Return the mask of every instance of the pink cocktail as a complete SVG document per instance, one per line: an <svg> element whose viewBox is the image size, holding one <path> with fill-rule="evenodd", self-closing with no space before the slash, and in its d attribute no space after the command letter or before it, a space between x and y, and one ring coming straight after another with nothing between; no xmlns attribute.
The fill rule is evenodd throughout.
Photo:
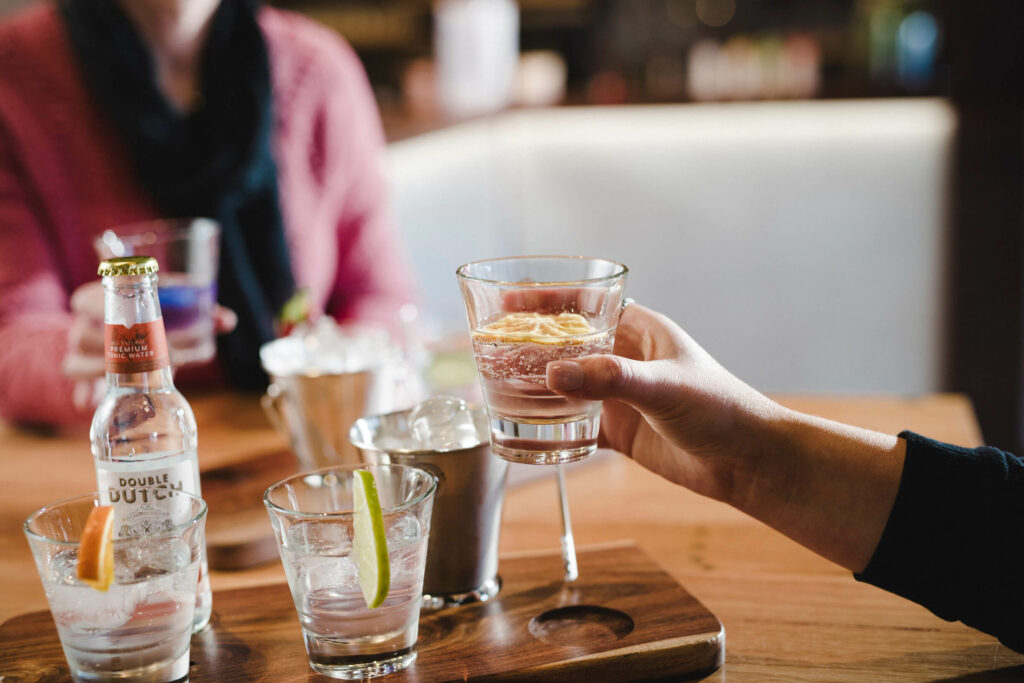
<svg viewBox="0 0 1024 683"><path fill-rule="evenodd" d="M492 451L507 460L537 464L554 464L582 459L597 448L601 402L567 398L546 389L546 366L550 361L611 352L622 300L626 267L610 261L565 257L532 257L490 260L468 264L458 271L469 314L474 352L491 423Z"/></svg>

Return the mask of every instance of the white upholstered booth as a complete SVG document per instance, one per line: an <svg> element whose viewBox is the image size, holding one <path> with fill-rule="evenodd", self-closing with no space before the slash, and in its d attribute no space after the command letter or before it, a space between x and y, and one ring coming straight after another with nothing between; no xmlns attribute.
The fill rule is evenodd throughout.
<svg viewBox="0 0 1024 683"><path fill-rule="evenodd" d="M628 294L674 318L736 374L764 391L919 392L941 389L946 275L947 189L955 116L944 101L928 99L521 110L463 124L391 144L389 151L394 213L410 251L423 292L424 314L445 331L466 327L453 270L464 261L492 256L546 253L597 255L620 260L630 267Z"/></svg>

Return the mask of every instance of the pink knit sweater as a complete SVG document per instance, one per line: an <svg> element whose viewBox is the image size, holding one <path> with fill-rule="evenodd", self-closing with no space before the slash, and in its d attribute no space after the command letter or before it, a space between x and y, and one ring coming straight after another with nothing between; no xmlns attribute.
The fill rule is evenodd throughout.
<svg viewBox="0 0 1024 683"><path fill-rule="evenodd" d="M158 217L154 205L133 176L126 150L87 93L56 9L49 3L31 6L0 24L0 416L12 420L54 424L80 419L71 402L71 382L60 372L70 325L69 296L76 287L96 277L97 260L91 241L109 227ZM399 305L411 298L411 278L387 214L383 164L383 138L377 110L361 64L351 48L330 31L294 14L264 7L259 18L269 49L276 122L273 141L287 241L297 284L309 289L314 306L341 319L390 319Z"/></svg>

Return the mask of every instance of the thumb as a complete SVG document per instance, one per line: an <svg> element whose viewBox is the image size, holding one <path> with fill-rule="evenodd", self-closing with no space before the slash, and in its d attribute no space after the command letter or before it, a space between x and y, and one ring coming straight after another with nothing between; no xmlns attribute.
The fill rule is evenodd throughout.
<svg viewBox="0 0 1024 683"><path fill-rule="evenodd" d="M546 384L552 390L567 396L595 400L610 398L628 403L642 410L657 407L665 383L656 377L656 373L650 362L639 361L613 355L595 355L570 360L554 361L548 364L546 370Z"/></svg>

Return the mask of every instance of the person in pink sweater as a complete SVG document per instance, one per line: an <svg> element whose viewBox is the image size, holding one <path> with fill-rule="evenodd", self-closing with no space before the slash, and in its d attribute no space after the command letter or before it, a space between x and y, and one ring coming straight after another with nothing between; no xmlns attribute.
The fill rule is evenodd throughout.
<svg viewBox="0 0 1024 683"><path fill-rule="evenodd" d="M71 331L76 317L68 306L73 293L96 279L97 259L91 242L107 228L164 217L209 215L223 224L219 303L238 313L238 327L218 345L220 372L235 386L257 388L262 380L256 350L273 335L273 318L296 289L306 289L313 314L325 312L340 320L392 322L398 307L414 298L410 272L387 212L383 161L384 141L375 101L358 57L339 36L301 16L240 0L61 0L32 5L0 22L0 417L19 422L55 425L89 417L91 408L73 400L75 382L61 369L66 356L90 352Z"/></svg>

